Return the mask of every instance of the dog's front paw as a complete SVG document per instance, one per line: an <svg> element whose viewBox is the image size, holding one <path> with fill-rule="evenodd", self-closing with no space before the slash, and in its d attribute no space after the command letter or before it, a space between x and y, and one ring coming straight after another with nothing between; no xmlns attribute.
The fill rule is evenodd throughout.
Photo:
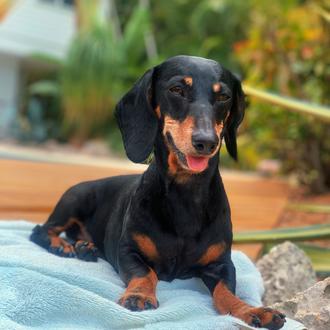
<svg viewBox="0 0 330 330"><path fill-rule="evenodd" d="M140 311L154 309L158 308L159 304L155 296L150 296L140 293L127 293L122 296L118 302L120 305L132 311Z"/></svg>
<svg viewBox="0 0 330 330"><path fill-rule="evenodd" d="M75 243L75 252L79 260L80 259L81 259L85 261L89 261L96 262L98 257L98 250L93 243L86 241L80 240Z"/></svg>
<svg viewBox="0 0 330 330"><path fill-rule="evenodd" d="M286 322L284 314L276 310L271 309L269 308L260 307L256 308L251 308L246 311L237 317L243 319L247 323L252 326L259 328L266 328L270 330L277 330L283 327L284 323Z"/></svg>

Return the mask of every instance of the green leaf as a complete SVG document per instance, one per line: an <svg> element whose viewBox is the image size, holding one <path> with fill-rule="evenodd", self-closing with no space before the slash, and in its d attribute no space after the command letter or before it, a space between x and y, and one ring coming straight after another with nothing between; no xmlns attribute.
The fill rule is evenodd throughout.
<svg viewBox="0 0 330 330"><path fill-rule="evenodd" d="M259 231L248 231L244 232L234 233L234 244L263 243L275 243L282 242L287 240L294 241L300 241L318 239L330 239L330 224L321 224L319 225L301 227L281 228L269 230Z"/></svg>
<svg viewBox="0 0 330 330"><path fill-rule="evenodd" d="M280 96L273 93L266 92L264 91L250 86L244 85L243 89L246 94L257 98L268 103L274 104L278 106L281 106L289 110L303 114L308 114L325 121L330 123L330 108L328 107L318 105L300 101L292 98Z"/></svg>
<svg viewBox="0 0 330 330"><path fill-rule="evenodd" d="M130 57L130 60L138 58L144 50L144 33L148 30L149 26L149 16L148 12L145 8L138 6L134 11L131 16L128 22L124 31L122 43L122 50L125 55Z"/></svg>

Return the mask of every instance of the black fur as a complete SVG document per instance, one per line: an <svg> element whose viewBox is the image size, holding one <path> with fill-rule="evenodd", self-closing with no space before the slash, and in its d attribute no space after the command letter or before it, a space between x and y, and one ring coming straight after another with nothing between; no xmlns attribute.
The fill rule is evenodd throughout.
<svg viewBox="0 0 330 330"><path fill-rule="evenodd" d="M121 99L116 108L115 114L123 137L124 145L128 157L132 162L141 163L146 159L152 151L154 141L156 136L158 123L151 105L151 100L153 69L151 69L144 74L143 77L138 80L130 91Z"/></svg>
<svg viewBox="0 0 330 330"><path fill-rule="evenodd" d="M84 226L98 249L117 271L122 279L127 285L133 278L145 276L152 268L160 280L170 281L176 278L184 279L196 276L201 278L212 293L219 280L224 282L231 292L235 292L236 283L234 266L231 260L232 230L230 209L222 180L218 170L219 156L218 151L209 159L208 167L200 173L189 174L182 172L188 177L181 181L180 172L177 177L170 174L169 155L171 146L181 163L187 165L186 156L182 151L174 149L176 141L171 137L164 135L164 118L169 115L175 122L180 124L189 116L195 120L195 129L204 134L214 130L214 124L224 122L224 129L215 141L219 142L224 137L228 151L233 158L237 158L236 131L244 116L244 95L239 81L227 70L214 61L201 58L185 56L177 56L166 61L147 72L122 99L117 106L116 115L122 134L127 155L133 162L143 162L154 150L154 159L146 171L141 175L121 176L82 183L71 188L64 194L47 221L41 228L37 227L31 237L33 241L45 248L49 248L50 243L44 233L57 226L64 226L70 218L78 219ZM154 243L160 258L152 260L142 252L133 237L134 232L148 236ZM218 258L205 265L198 262L210 246L219 243L224 243L225 249ZM221 85L220 96L224 95L224 101L218 102L212 87L218 81ZM71 240L78 240L79 231L76 225L66 231ZM192 77L192 87L181 81L184 76ZM183 135L189 143L192 137ZM159 105L160 113L154 112Z"/></svg>

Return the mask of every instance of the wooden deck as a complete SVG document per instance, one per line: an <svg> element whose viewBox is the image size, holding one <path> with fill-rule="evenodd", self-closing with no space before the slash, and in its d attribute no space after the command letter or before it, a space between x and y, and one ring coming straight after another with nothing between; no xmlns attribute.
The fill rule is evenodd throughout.
<svg viewBox="0 0 330 330"><path fill-rule="evenodd" d="M135 168L126 167L122 169L118 166L96 166L24 161L2 159L0 163L0 219L24 219L38 223L44 222L59 198L67 188L81 181L90 180L114 175L141 172ZM231 205L234 230L268 229L274 227L281 212L286 203L289 192L289 186L284 182L279 180L267 179L254 176L223 172L222 176ZM238 246L253 259L257 255L257 246Z"/></svg>

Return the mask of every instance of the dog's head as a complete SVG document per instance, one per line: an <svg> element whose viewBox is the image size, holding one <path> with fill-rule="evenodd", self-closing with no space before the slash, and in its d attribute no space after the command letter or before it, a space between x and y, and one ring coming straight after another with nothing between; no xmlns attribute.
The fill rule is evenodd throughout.
<svg viewBox="0 0 330 330"><path fill-rule="evenodd" d="M162 134L170 155L182 170L195 173L200 173L206 169L210 158L214 157L221 146L221 141L224 136L228 153L235 159L237 158L236 131L244 116L245 103L240 81L231 73L215 61L198 57L184 56L175 56L148 71L138 80L130 91L121 99L116 108L116 115L123 138L125 148L128 158L134 162L143 162L152 152L158 131Z"/></svg>

